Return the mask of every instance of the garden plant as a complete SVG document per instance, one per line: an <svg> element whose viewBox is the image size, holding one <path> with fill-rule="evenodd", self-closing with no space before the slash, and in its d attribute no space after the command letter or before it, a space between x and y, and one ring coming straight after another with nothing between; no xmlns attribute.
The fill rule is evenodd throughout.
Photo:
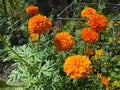
<svg viewBox="0 0 120 90"><path fill-rule="evenodd" d="M119 90L120 88L120 28L120 14L105 13L106 9L105 2L102 6L101 3L98 8L94 8L94 6L89 6L89 4L77 10L79 13L78 18L81 18L85 20L67 21L66 20L65 24L60 27L53 28L54 26L52 15L48 17L41 13L41 8L35 5L31 4L30 0L28 4L25 0L8 0L5 4L9 7L5 9L5 5L1 0L0 5L1 18L0 23L0 46L1 50L0 55L5 57L0 58L3 62L9 61L13 63L14 68L10 74L7 80L0 79L0 86L1 90L7 89L8 90ZM4 16L7 18L2 18Z"/></svg>

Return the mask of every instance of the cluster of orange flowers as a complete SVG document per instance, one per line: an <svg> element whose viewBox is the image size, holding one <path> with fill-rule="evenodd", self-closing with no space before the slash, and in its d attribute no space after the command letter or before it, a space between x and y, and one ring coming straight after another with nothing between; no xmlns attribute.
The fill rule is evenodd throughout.
<svg viewBox="0 0 120 90"><path fill-rule="evenodd" d="M30 6L26 7L26 13L29 14L38 14L39 12L39 8L36 6Z"/></svg>
<svg viewBox="0 0 120 90"><path fill-rule="evenodd" d="M88 20L88 22L90 26L90 28L86 28L82 29L81 34L82 39L86 42L89 43L93 43L98 41L99 36L99 32L97 31L105 30L106 29L108 25L108 21L106 17L103 15L98 14L95 9L88 7L84 9L83 9L81 13L81 17L89 19Z"/></svg>
<svg viewBox="0 0 120 90"><path fill-rule="evenodd" d="M56 35L54 39L54 44L57 50L60 51L68 51L70 48L71 50L71 48L74 44L75 42L72 36L73 35L71 35L67 32L63 32L56 34Z"/></svg>
<svg viewBox="0 0 120 90"><path fill-rule="evenodd" d="M92 68L91 62L87 56L75 55L74 56L70 56L65 59L64 67L64 71L68 74L66 75L69 76L73 79L78 78L82 78L89 74L90 73L90 69Z"/></svg>
<svg viewBox="0 0 120 90"><path fill-rule="evenodd" d="M30 38L32 42L37 42L38 38L38 35L44 33L48 32L52 27L52 23L47 17L37 13L39 13L39 8L36 6L28 6L26 9L26 13L29 14L36 14L34 16L29 19L28 24L28 30L30 34Z"/></svg>

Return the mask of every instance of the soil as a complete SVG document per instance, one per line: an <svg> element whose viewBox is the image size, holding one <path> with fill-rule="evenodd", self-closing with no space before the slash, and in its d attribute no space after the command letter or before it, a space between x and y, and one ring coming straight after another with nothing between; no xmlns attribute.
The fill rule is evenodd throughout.
<svg viewBox="0 0 120 90"><path fill-rule="evenodd" d="M12 65L13 65L13 62L0 62L0 79L7 80L8 78L8 77L14 68Z"/></svg>

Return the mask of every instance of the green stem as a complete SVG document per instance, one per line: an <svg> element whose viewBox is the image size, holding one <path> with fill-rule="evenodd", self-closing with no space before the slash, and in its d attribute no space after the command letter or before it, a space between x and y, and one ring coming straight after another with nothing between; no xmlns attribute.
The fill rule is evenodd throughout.
<svg viewBox="0 0 120 90"><path fill-rule="evenodd" d="M7 82L2 79L0 79L0 88L4 88L11 87L11 88L18 87L25 87L25 84L17 85L13 85L7 84Z"/></svg>
<svg viewBox="0 0 120 90"><path fill-rule="evenodd" d="M25 87L25 85L8 85L7 87L15 88L16 87Z"/></svg>
<svg viewBox="0 0 120 90"><path fill-rule="evenodd" d="M0 38L7 47L17 56L19 56L17 57L21 59L20 62L22 60L25 64L29 66L27 62L25 62L21 56L11 48L7 41L3 38L3 37L0 33ZM23 64L22 62L21 64ZM18 60L19 60L19 59L18 58Z"/></svg>
<svg viewBox="0 0 120 90"><path fill-rule="evenodd" d="M38 39L37 51L39 52L39 49L40 37L41 34L39 34Z"/></svg>
<svg viewBox="0 0 120 90"><path fill-rule="evenodd" d="M6 17L7 17L8 12L7 14L7 12L6 1L7 0L2 0L3 5Z"/></svg>
<svg viewBox="0 0 120 90"><path fill-rule="evenodd" d="M119 19L120 14L117 15L117 16L112 19L113 20L117 19L118 17Z"/></svg>
<svg viewBox="0 0 120 90"><path fill-rule="evenodd" d="M105 8L105 3L102 3L102 0L99 0L98 8L98 12L101 13L102 13L103 9Z"/></svg>

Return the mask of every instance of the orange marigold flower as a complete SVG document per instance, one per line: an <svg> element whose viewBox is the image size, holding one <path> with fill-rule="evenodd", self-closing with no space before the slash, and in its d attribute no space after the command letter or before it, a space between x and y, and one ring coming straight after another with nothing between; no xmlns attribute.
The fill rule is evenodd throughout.
<svg viewBox="0 0 120 90"><path fill-rule="evenodd" d="M108 85L110 81L110 77L101 76L100 80L101 78L101 83L106 86L108 86Z"/></svg>
<svg viewBox="0 0 120 90"><path fill-rule="evenodd" d="M40 9L36 6L28 6L26 9L26 13L29 14L38 14L39 10Z"/></svg>
<svg viewBox="0 0 120 90"><path fill-rule="evenodd" d="M45 16L39 14L37 15L36 15L29 19L28 24L28 30L30 33L34 33L38 34L45 33L52 28L52 22Z"/></svg>
<svg viewBox="0 0 120 90"><path fill-rule="evenodd" d="M86 28L82 29L82 30L80 34L83 40L88 43L93 43L98 41L99 37L99 33L96 32L90 28Z"/></svg>
<svg viewBox="0 0 120 90"><path fill-rule="evenodd" d="M93 30L100 31L101 30L105 30L106 29L108 25L108 21L106 17L102 15L98 14L95 14L91 16L89 20L89 24Z"/></svg>
<svg viewBox="0 0 120 90"><path fill-rule="evenodd" d="M65 73L66 71L67 76L69 76L73 79L78 78L82 78L89 74L92 67L90 59L86 56L76 55L72 56L70 56L65 59L64 68Z"/></svg>
<svg viewBox="0 0 120 90"><path fill-rule="evenodd" d="M71 36L68 32L63 32L56 34L56 35L54 39L54 44L55 46L58 51L66 51L70 50L73 45L75 42L73 36L72 38L72 34Z"/></svg>
<svg viewBox="0 0 120 90"><path fill-rule="evenodd" d="M38 40L38 38L39 34L31 34L30 36L30 40L33 42L37 42Z"/></svg>
<svg viewBox="0 0 120 90"><path fill-rule="evenodd" d="M97 13L96 10L90 7L88 7L84 8L81 12L81 17L89 19L91 16L92 15Z"/></svg>

